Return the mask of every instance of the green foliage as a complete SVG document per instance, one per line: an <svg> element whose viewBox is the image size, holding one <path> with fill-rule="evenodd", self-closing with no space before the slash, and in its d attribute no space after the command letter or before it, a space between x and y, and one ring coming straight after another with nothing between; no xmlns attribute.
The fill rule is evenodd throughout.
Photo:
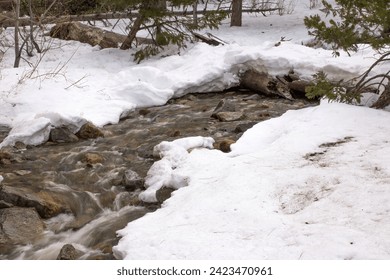
<svg viewBox="0 0 390 280"><path fill-rule="evenodd" d="M137 51L136 52L134 55L134 60L138 63L139 63L143 60L151 56L153 56L157 55L160 51L158 47L154 45L149 45Z"/></svg>
<svg viewBox="0 0 390 280"><path fill-rule="evenodd" d="M313 35L317 39L331 45L336 55L340 55L337 50L340 48L348 52L357 50L357 45L362 43L371 45L375 49L381 49L390 43L390 0L377 0L373 1L367 0L336 0L336 7L324 0L323 1L325 16L331 15L334 17L326 21L322 19L319 15L305 17L304 21L306 26L309 30L309 34ZM333 18L339 18L341 21L337 21Z"/></svg>
<svg viewBox="0 0 390 280"><path fill-rule="evenodd" d="M211 29L218 28L221 21L227 17L227 13L223 11L214 11L206 12L195 21L194 20L191 12L187 14L179 15L176 12L185 10L194 4L194 0L177 0L168 2L170 6L165 7L165 1L139 1L133 0L128 2L130 2L137 7L142 23L138 30L146 29L152 38L154 45L150 45L145 47L140 47L135 54L134 58L138 63L149 57L157 54L167 46L174 46L179 50L186 47L188 42L192 41L192 32L207 28ZM134 28L134 24L131 28Z"/></svg>
<svg viewBox="0 0 390 280"><path fill-rule="evenodd" d="M306 26L309 30L309 34L314 36L318 40L330 44L336 56L340 55L339 48L347 52L354 51L358 51L358 44L367 44L379 52L390 45L390 0L377 0L373 1L367 0L335 0L336 5L334 6L324 0L323 1L325 17L332 16L327 20L322 19L320 15L314 15L309 17L305 17L304 21ZM390 52L387 50L368 70L354 80L359 80L354 86L347 89L341 86L342 81L335 83L331 83L327 78L326 73L320 72L314 75L315 84L307 89L308 90L307 97L312 98L325 97L332 101L351 103L355 101L360 102L362 92L372 91L373 86L378 94L385 85L390 83L390 72L380 73L370 77L372 69L380 64L388 63Z"/></svg>
<svg viewBox="0 0 390 280"><path fill-rule="evenodd" d="M306 92L307 90L306 96L310 99L322 98L326 98L330 101L334 101L346 103L360 102L361 98L361 94L353 90L348 90L346 87L342 86L343 80L336 82L332 82L328 79L326 74L322 70L313 75L314 81L314 85L306 87Z"/></svg>

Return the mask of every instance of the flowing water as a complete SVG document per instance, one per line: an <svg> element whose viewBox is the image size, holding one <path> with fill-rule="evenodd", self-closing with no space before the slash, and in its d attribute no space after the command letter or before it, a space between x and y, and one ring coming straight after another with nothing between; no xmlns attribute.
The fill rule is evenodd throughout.
<svg viewBox="0 0 390 280"><path fill-rule="evenodd" d="M240 137L243 131L257 122L281 115L288 110L314 105L304 100L292 101L281 99L264 98L252 92L230 92L188 95L182 98L172 100L163 106L138 109L132 112L118 124L104 127L105 137L96 139L61 144L48 142L38 147L26 147L22 145L8 150L12 157L11 161L0 164L0 173L4 178L3 185L20 195L33 198L33 202L18 201L18 206L35 207L45 224L45 231L41 236L28 245L9 244L0 249L0 259L56 259L62 247L66 244L72 244L77 250L79 259L113 259L112 248L118 241L116 231L125 227L127 223L159 208L159 204L145 204L137 199L143 187L128 183L127 175L136 172L143 179L146 175L148 170L155 160L153 156L153 147L162 141L197 135L213 137L217 143L227 139L235 141ZM214 109L222 99L228 100L234 104L236 112L243 112L242 118L231 121L222 121L211 117ZM0 140L5 137L8 130L3 127L0 131Z"/></svg>

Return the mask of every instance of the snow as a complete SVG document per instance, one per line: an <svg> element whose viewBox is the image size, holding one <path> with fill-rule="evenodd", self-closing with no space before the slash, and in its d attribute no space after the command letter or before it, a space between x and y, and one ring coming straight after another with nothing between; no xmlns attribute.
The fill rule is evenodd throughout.
<svg viewBox="0 0 390 280"><path fill-rule="evenodd" d="M390 255L390 242L388 238L390 231L390 175L389 112L342 104L323 102L320 106L286 113L282 116L258 124L244 134L232 148L233 152L226 154L216 150L200 149L192 150L174 171L182 177L188 178L188 186L180 189L157 211L131 223L119 233L122 238L114 249L117 256L127 259L388 259Z"/></svg>
<svg viewBox="0 0 390 280"><path fill-rule="evenodd" d="M154 147L153 153L155 156L162 157L162 159L154 163L148 172L145 182L145 187L148 189L140 194L140 199L146 202L157 202L156 192L163 187L178 189L188 185L188 177L180 174L176 168L185 162L188 157L188 150L198 148L207 148L212 149L214 141L211 137L204 137L198 136L196 137L188 137L175 140L171 142L164 141Z"/></svg>
<svg viewBox="0 0 390 280"><path fill-rule="evenodd" d="M390 255L390 206L389 112L323 101L318 107L288 112L281 117L260 123L245 133L227 154L212 149L213 139L206 137L192 137L159 144L154 152L162 158L151 167L146 178L146 190L139 196L143 201L156 202L156 191L164 185L176 190L159 210L131 223L119 233L122 238L114 249L116 256L129 259L388 259ZM244 26L231 28L227 22L212 33L229 44L215 47L201 43L191 44L179 53L166 52L167 56L156 57L137 65L132 60L133 50L101 49L76 42L41 38L51 51L26 59L18 69L14 69L12 48L7 49L0 63L0 125L12 128L9 134L0 144L0 148L20 141L32 145L38 145L46 141L52 128L64 125L76 132L87 120L99 126L115 123L136 107L163 105L170 99L192 92L207 92L225 89L238 84L238 74L251 66L277 76L293 70L303 78L308 79L319 70L327 72L330 78L349 79L358 75L372 64L377 55L371 48L363 45L357 53L349 55L341 51L341 57L332 57L332 50L308 48L303 44L311 40L303 24L303 17L319 10L308 10L308 1L298 1L291 14L262 16L258 15L244 15ZM2 39L12 42L12 28L1 32ZM389 68L388 63L374 70L372 76ZM372 103L372 98L365 97L363 105Z"/></svg>

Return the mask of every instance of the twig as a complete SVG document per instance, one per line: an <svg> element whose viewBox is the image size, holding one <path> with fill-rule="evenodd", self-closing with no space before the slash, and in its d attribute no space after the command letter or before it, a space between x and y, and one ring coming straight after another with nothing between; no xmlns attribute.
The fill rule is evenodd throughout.
<svg viewBox="0 0 390 280"><path fill-rule="evenodd" d="M65 88L65 90L67 90L72 87L74 86L78 86L76 85L81 82L81 81L87 77L87 75L85 75L76 81L72 83L72 84Z"/></svg>

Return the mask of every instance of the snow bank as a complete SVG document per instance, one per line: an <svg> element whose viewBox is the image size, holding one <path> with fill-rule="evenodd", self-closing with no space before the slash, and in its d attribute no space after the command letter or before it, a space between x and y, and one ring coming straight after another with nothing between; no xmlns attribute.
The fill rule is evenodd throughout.
<svg viewBox="0 0 390 280"><path fill-rule="evenodd" d="M118 233L122 238L114 249L116 256L127 259L388 259L390 255L390 216L390 157L389 133L390 129L390 113L366 108L333 103L324 103L317 107L288 112L280 117L260 123L247 131L232 148L232 152L228 155L216 150L193 150L174 170L182 177L189 178L188 187L179 189L159 210L131 223Z"/></svg>
<svg viewBox="0 0 390 280"><path fill-rule="evenodd" d="M357 75L365 65L369 65L373 60L367 58L374 53L365 50L350 57L345 54L339 58L333 58L330 51L310 48L290 42L285 42L276 48L274 42L264 41L255 46L240 45L236 43L215 47L200 43L192 46L180 55L174 55L156 60L151 60L136 66L126 57L130 54L118 50L98 51L94 48L82 45L67 63L63 71L54 75L50 74L55 66L53 60L59 59L72 46L64 46L60 49L49 51L47 60L42 60L38 73L31 73L28 67L17 69L4 68L1 73L0 106L0 124L13 128L8 136L0 146L11 145L18 141L36 145L45 141L51 128L61 123L69 126L72 130L88 120L98 126L118 122L123 115L137 107L163 105L173 97L179 97L191 92L202 92L219 91L237 85L239 81L239 73L249 68L254 68L268 72L273 75L285 74L292 69L303 77L309 79L312 74L322 69L328 72L330 77L343 78L347 79ZM10 53L6 52L7 58L2 63L10 62ZM127 65L122 61L127 61Z"/></svg>
<svg viewBox="0 0 390 280"><path fill-rule="evenodd" d="M162 187L166 187L176 189L187 186L189 182L188 176L183 176L177 169L177 167L183 164L188 157L188 151L197 148L205 148L212 149L214 141L212 138L198 136L196 137L188 137L175 140L171 142L164 141L154 147L154 155L162 158L162 159L154 163L148 172L145 182L146 191L142 192L139 197L142 200L146 202L157 202L156 192Z"/></svg>
<svg viewBox="0 0 390 280"><path fill-rule="evenodd" d="M293 111L289 111L283 115L283 122L278 118L256 124L252 129L245 132L241 138L236 143L231 146L232 151L231 156L241 155L252 152L253 150L271 153L278 153L279 147L287 147L290 152L301 154L311 151L325 142L330 142L340 140L340 135L347 137L357 135L356 126L366 127L367 131L362 131L361 137L368 137L370 133L370 128L372 125L375 131L379 129L373 123L375 118L363 118L367 114L380 117L384 120L389 116L389 112L380 111L376 111L366 107L361 107L357 108L344 104L333 103L323 100L320 107L312 107L301 110ZM313 126L319 133L313 133ZM385 130L379 134L387 133Z"/></svg>

